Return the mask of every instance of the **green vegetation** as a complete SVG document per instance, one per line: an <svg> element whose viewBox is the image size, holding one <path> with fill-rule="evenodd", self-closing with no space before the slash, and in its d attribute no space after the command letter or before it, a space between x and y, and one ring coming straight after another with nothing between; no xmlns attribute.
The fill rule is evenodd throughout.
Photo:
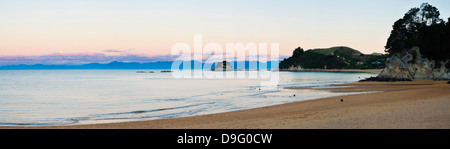
<svg viewBox="0 0 450 149"><path fill-rule="evenodd" d="M450 59L450 26L449 22L445 23L442 19L438 18L440 14L437 8L427 3L423 3L420 8L413 8L408 11L404 16L404 17L398 20L394 23L393 28L385 46L387 52L391 55L396 53L400 53L412 48L414 46L418 46L422 55L433 60L445 60Z"/></svg>
<svg viewBox="0 0 450 149"><path fill-rule="evenodd" d="M440 67L442 61L450 60L450 17L447 22L439 18L439 10L435 7L427 3L423 3L419 8L412 8L403 17L394 23L393 28L385 46L386 50L385 51L391 56L397 53L401 53L404 54L415 46L419 47L421 56L437 61L435 67ZM295 49L292 57L283 60L280 64L280 69L298 68L300 67L304 69L340 69L344 68L349 69L362 69L385 68L384 64L385 56L381 55L365 55L356 50L346 47L334 47L326 49L314 49L305 51L300 47ZM413 58L412 62L419 58L417 54L412 52ZM450 61L444 65L445 67L450 69Z"/></svg>
<svg viewBox="0 0 450 149"><path fill-rule="evenodd" d="M391 56L397 53L405 53L413 47L418 46L420 50L420 54L431 60L436 60L436 64L435 67L440 67L440 61L445 61L450 59L450 17L447 22L439 18L439 10L435 7L427 3L423 3L419 8L412 8L403 17L394 23L393 28L385 46L386 50L385 51ZM376 55L365 55L356 50L346 47L334 47L326 49L314 49L305 51L300 47L295 49L292 57L283 60L280 64L280 69L288 69L292 67L300 67L306 69L312 69L317 68L321 69L325 68L330 69L340 69L344 68L351 69L361 69L384 68L384 56ZM412 63L419 57L416 53L412 52L413 58ZM450 62L447 62L444 67L450 68Z"/></svg>
<svg viewBox="0 0 450 149"><path fill-rule="evenodd" d="M306 69L367 69L371 69L384 68L384 57L381 55L365 55L357 50L348 47L344 47L335 47L324 49L313 49L305 51L300 47L294 50L292 57L283 60L279 65L280 69L288 69L291 67L300 67Z"/></svg>

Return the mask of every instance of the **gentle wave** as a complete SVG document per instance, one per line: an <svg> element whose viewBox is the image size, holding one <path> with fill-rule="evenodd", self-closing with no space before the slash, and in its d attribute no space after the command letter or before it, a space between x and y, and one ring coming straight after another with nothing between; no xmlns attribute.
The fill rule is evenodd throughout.
<svg viewBox="0 0 450 149"><path fill-rule="evenodd" d="M131 70L113 70L109 71L95 70L66 71L62 70L55 71L50 70L35 70L31 71L6 71L0 74L0 79L4 85L0 85L0 125L66 125L89 124L132 121L142 120L172 118L226 112L260 107L332 96L341 95L324 91L292 90L282 89L286 87L317 88L328 87L333 84L356 82L361 77L368 77L373 74L310 72L280 72L280 83L277 88L271 89L261 88L260 81L253 79L248 80L242 79L175 79L168 73L148 74L144 75L138 74Z"/></svg>

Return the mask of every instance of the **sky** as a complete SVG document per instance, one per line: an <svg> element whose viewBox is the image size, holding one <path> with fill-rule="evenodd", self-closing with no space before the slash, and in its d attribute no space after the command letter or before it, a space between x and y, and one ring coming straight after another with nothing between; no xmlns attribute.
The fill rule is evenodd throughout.
<svg viewBox="0 0 450 149"><path fill-rule="evenodd" d="M56 54L89 54L122 55L132 54L150 56L160 56L169 55L172 46L178 42L183 42L193 46L194 38L196 34L202 35L203 43L215 42L224 46L228 43L279 43L280 55L285 56L290 56L293 50L299 46L305 49L322 48L337 46L348 46L367 54L375 52L383 53L385 44L392 28L393 23L404 15L409 9L420 6L423 2L427 2L439 9L443 20L450 17L450 0L431 0L427 1L415 0L287 0L229 0L225 1L195 0L160 0L156 1L148 0L50 0L0 0L0 56L36 56Z"/></svg>

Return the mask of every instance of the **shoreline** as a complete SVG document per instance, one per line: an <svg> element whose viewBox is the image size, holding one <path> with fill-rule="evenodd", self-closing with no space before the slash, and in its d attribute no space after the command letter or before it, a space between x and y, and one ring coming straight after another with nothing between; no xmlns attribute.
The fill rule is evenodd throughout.
<svg viewBox="0 0 450 149"><path fill-rule="evenodd" d="M319 89L335 92L372 92L362 94L338 96L283 104L244 110L213 114L168 119L148 120L128 122L98 124L55 126L0 126L0 129L294 129L323 128L327 129L354 128L384 129L385 128L420 129L427 128L450 129L450 86L444 81L415 80L411 82L362 82L334 85L343 87L337 88L325 88ZM345 100L340 103L340 99Z"/></svg>
<svg viewBox="0 0 450 149"><path fill-rule="evenodd" d="M279 71L292 72L357 72L374 73L379 73L384 69L304 69L300 70L281 70Z"/></svg>

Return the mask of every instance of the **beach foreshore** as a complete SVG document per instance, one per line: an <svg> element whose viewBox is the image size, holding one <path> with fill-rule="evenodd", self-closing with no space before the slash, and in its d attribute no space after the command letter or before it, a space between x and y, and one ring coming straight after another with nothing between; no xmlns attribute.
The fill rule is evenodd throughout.
<svg viewBox="0 0 450 149"><path fill-rule="evenodd" d="M360 72L375 73L379 73L384 69L303 69L301 70L281 70L279 71L283 71L300 72Z"/></svg>
<svg viewBox="0 0 450 149"><path fill-rule="evenodd" d="M58 126L0 126L3 129L210 129L305 129L314 128L337 129L419 129L427 128L450 129L450 84L444 81L415 80L410 82L362 82L334 85L341 87L329 88L323 88L320 90L328 90L334 92L368 92L363 94L350 95L333 97L297 102L245 110L214 114L169 119L149 120L140 121L102 124ZM302 88L288 88L293 90Z"/></svg>

